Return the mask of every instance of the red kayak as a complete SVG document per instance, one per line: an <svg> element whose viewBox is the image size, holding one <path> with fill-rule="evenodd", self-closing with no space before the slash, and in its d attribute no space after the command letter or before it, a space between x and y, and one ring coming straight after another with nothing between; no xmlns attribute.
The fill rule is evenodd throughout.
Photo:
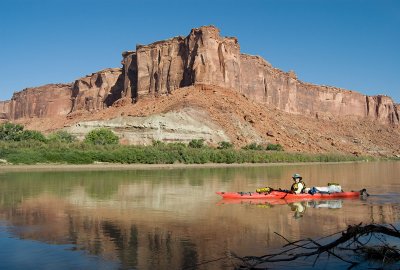
<svg viewBox="0 0 400 270"><path fill-rule="evenodd" d="M285 199L275 198L258 198L252 199L230 198L223 198L216 204L218 205L231 204L240 204L261 205L285 205L298 202L311 202L309 201L318 202L335 202L344 200L349 201L354 200L358 200L361 198L359 197L349 197L333 198L329 198L323 197L325 198L292 198L288 199L284 198Z"/></svg>
<svg viewBox="0 0 400 270"><path fill-rule="evenodd" d="M289 200L294 199L294 200L298 199L303 200L301 199L310 200L321 200L321 199L325 200L341 198L355 198L365 194L363 193L367 194L365 189L358 191L345 192L327 193L320 193L310 194L306 193L296 194L289 193L282 191L275 190L269 193L245 192L215 192L221 196L225 199L272 199L270 200L278 199L282 199Z"/></svg>

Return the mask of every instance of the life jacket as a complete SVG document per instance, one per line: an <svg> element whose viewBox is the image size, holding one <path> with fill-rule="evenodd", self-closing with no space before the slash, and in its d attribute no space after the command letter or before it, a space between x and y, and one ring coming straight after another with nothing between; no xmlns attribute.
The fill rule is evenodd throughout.
<svg viewBox="0 0 400 270"><path fill-rule="evenodd" d="M299 183L293 183L291 187L291 191L297 194L302 193L304 193L305 187L306 189L306 184L301 180L300 179ZM302 185L299 185L300 184Z"/></svg>

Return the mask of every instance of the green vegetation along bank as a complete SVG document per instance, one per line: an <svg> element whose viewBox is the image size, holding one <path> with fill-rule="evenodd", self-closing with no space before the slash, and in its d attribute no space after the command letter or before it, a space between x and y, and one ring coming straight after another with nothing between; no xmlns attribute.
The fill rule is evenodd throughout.
<svg viewBox="0 0 400 270"><path fill-rule="evenodd" d="M193 140L188 144L178 143L164 143L156 140L151 146L134 146L120 145L117 136L107 129L102 128L89 132L83 141L79 141L71 134L61 131L46 136L36 131L24 130L23 126L10 123L0 124L0 163L17 164L49 164L53 163L66 164L90 164L98 162L129 164L173 164L177 163L188 164L221 163L231 164L236 163L257 163L328 162L372 160L371 157L350 156L339 154L315 154L293 153L284 152L282 146L278 144L269 144L265 146L253 143L246 146L241 149L234 149L232 144L228 142L220 142L218 147L210 147L205 145L203 139Z"/></svg>

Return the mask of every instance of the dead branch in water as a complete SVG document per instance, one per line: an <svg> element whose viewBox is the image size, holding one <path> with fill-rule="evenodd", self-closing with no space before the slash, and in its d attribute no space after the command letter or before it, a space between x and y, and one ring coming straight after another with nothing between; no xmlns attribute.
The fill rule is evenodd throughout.
<svg viewBox="0 0 400 270"><path fill-rule="evenodd" d="M400 238L400 232L393 225L381 225L375 224L363 225L361 224L350 226L345 230L334 234L328 237L336 235L341 235L337 239L329 243L323 245L312 239L304 239L292 242L283 236L277 233L275 233L288 242L283 248L282 252L260 256L248 256L242 257L235 255L234 256L241 261L241 265L237 269L267 269L259 267L262 265L267 265L272 263L293 261L302 258L309 258L315 256L314 265L320 256L325 253L349 264L349 269L361 263L361 261L354 260L358 257L354 256L352 260L346 259L343 255L339 255L335 250L349 251L354 255L362 256L362 257L379 261L384 264L391 263L397 263L400 259L400 250L395 246L390 246L382 240L381 245L371 246L367 245L373 236L377 237L386 235L391 237ZM360 238L366 236L371 236L366 243L362 243Z"/></svg>

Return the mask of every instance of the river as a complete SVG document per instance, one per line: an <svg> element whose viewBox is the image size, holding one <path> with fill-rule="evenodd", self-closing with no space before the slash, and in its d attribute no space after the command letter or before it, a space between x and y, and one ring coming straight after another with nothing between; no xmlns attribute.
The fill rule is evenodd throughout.
<svg viewBox="0 0 400 270"><path fill-rule="evenodd" d="M0 171L0 269L120 269L233 269L237 263L229 254L245 255L262 255L278 250L286 243L279 234L292 241L310 237L314 239L346 229L348 225L372 223L400 225L400 162L378 162L280 165L253 167L207 168L100 171L30 171L10 172ZM215 191L253 191L257 188L266 186L288 188L292 183L291 176L299 172L308 186L325 186L329 182L339 182L345 191L365 189L372 195L365 199L297 203L278 205L247 201L228 203L220 199ZM310 269L313 263L301 261L274 265L275 268ZM338 260L321 258L325 269L340 269L349 265Z"/></svg>

